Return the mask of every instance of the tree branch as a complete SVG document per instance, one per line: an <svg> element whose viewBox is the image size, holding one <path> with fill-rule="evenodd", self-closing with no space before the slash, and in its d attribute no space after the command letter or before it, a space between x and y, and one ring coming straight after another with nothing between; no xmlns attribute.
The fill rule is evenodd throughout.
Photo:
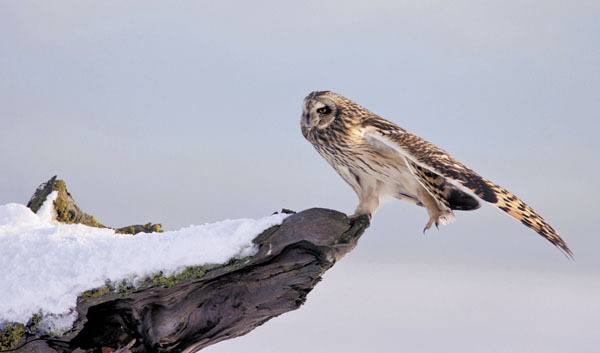
<svg viewBox="0 0 600 353"><path fill-rule="evenodd" d="M259 246L256 255L218 266L190 267L178 275L167 277L160 274L146 280L135 288L112 284L83 293L79 298L76 309L79 315L72 330L59 337L43 337L35 333L35 327L28 328L32 333L23 337L16 352L62 353L117 352L124 353L167 352L195 352L220 341L243 335L272 318L300 307L305 301L307 295L321 279L322 274L356 246L358 240L369 224L367 216L351 220L344 214L331 210L314 208L290 216L279 226L272 227L261 234L253 241ZM40 198L56 189L59 194L55 207L61 221L103 227L95 218L81 211L67 191L64 183L55 177L38 189L28 205L34 210L41 206Z"/></svg>

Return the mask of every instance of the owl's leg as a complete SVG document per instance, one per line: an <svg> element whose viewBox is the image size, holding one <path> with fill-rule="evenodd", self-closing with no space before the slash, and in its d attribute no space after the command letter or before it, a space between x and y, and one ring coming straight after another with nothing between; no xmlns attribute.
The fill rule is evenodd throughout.
<svg viewBox="0 0 600 353"><path fill-rule="evenodd" d="M370 219L372 215L379 206L379 197L371 197L369 198L365 198L360 200L358 205L353 215L350 216L350 218L355 218L359 217L363 215L367 215Z"/></svg>
<svg viewBox="0 0 600 353"><path fill-rule="evenodd" d="M359 204L356 209L353 215L350 216L350 218L355 218L359 217L363 215L367 215L370 219L372 214L376 211L379 205L380 191L382 186L378 181L375 185L368 187L362 189L358 194L359 200Z"/></svg>
<svg viewBox="0 0 600 353"><path fill-rule="evenodd" d="M428 212L429 216L429 220L423 230L423 234L434 225L438 228L439 223L446 224L452 220L454 215L451 210L443 209L431 194L423 188L418 191L418 198L426 208Z"/></svg>

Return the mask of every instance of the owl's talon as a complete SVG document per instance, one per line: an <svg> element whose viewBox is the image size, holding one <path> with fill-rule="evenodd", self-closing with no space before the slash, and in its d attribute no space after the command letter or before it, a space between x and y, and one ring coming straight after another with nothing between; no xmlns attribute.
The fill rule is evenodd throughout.
<svg viewBox="0 0 600 353"><path fill-rule="evenodd" d="M423 234L425 234L426 231L430 229L433 224L435 223L437 229L438 225L438 223L434 218L430 218L428 222L424 228L423 230Z"/></svg>

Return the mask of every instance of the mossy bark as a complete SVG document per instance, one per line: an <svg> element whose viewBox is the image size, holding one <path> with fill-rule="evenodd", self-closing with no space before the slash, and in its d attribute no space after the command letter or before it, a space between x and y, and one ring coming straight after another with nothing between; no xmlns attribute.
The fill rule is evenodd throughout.
<svg viewBox="0 0 600 353"><path fill-rule="evenodd" d="M14 348L19 342L21 342L25 334L25 325L18 323L8 323L0 332L0 350L6 350Z"/></svg>
<svg viewBox="0 0 600 353"><path fill-rule="evenodd" d="M16 338L11 338L12 348L18 343L16 352L63 353L96 353L110 348L120 353L178 352L191 353L218 342L246 334L270 319L300 307L308 294L321 279L322 274L355 247L360 237L369 225L367 216L352 220L338 211L322 209L311 209L291 215L281 224L265 231L254 240L258 250L256 255L219 265L190 267L170 277L160 273L145 279L134 288L125 282L113 283L82 293L78 299L76 309L78 317L72 329L59 337L40 336L15 327ZM36 193L47 194L56 189L62 201L57 203L59 208L65 202L66 219L100 224L94 217L84 213L75 205L64 184L54 178L41 186ZM34 195L29 207L39 209L43 201Z"/></svg>
<svg viewBox="0 0 600 353"><path fill-rule="evenodd" d="M18 346L28 338L36 336L38 328L38 325L42 317L42 314L35 314L30 319L26 325L19 323L7 323L0 331L0 351L11 350Z"/></svg>
<svg viewBox="0 0 600 353"><path fill-rule="evenodd" d="M56 212L56 220L62 223L73 224L73 223L82 224L94 227L105 228L113 228L117 233L128 234L135 234L143 232L147 233L156 232L162 232L162 228L161 224L155 224L149 223L142 225L133 225L117 228L107 227L100 222L93 216L82 211L77 205L67 189L66 184L63 180L57 179L57 176L53 176L50 180L40 185L34 193L27 205L33 212L37 212L51 192L56 191L58 195L54 203L54 208Z"/></svg>

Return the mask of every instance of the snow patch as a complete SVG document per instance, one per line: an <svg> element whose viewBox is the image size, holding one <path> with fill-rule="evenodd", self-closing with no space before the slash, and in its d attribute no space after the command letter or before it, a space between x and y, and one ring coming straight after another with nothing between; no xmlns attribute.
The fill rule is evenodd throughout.
<svg viewBox="0 0 600 353"><path fill-rule="evenodd" d="M56 217L56 212L54 208L54 201L57 199L58 193L57 191L52 191L48 196L38 211L37 214L39 218L42 223L49 223L53 221Z"/></svg>
<svg viewBox="0 0 600 353"><path fill-rule="evenodd" d="M115 282L126 280L133 283L159 271L171 276L186 267L225 263L233 258L241 258L255 254L256 248L252 241L257 235L272 226L279 225L289 214L278 214L256 220L250 219L226 220L221 222L188 227L175 231L129 235L116 234L114 230L95 228L77 224L61 224L53 221L53 202L56 198L56 193L52 192L36 215L24 205L12 203L0 206L0 325L3 321L26 323L33 315L41 312L44 316L42 322L47 331L62 331L70 328L76 317L74 310L77 296L87 290L103 286L108 281Z"/></svg>

